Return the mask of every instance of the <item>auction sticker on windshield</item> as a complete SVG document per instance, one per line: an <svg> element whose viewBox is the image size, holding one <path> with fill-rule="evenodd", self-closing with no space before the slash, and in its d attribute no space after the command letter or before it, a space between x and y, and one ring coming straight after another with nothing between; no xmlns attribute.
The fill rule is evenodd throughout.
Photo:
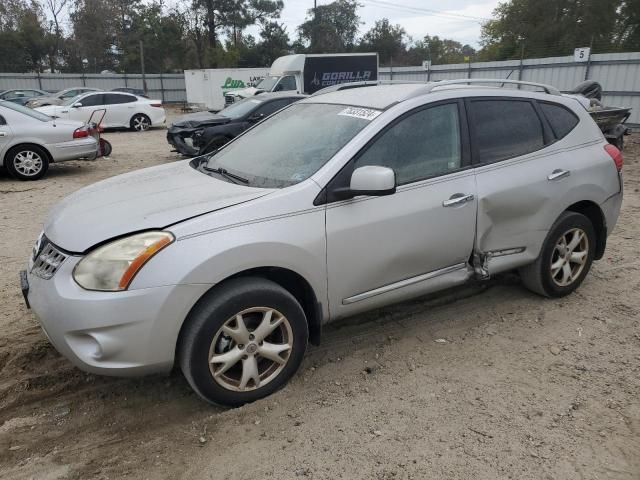
<svg viewBox="0 0 640 480"><path fill-rule="evenodd" d="M343 116L348 116L366 120L370 121L374 119L383 112L376 110L372 109L352 107L348 107L337 114Z"/></svg>

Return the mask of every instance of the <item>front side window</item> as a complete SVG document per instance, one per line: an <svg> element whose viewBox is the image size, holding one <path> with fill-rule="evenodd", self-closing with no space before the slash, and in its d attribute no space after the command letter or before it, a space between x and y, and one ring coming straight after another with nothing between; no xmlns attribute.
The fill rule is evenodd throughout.
<svg viewBox="0 0 640 480"><path fill-rule="evenodd" d="M89 95L78 100L82 105L84 107L88 107L102 105L104 104L104 98L103 100L104 95L100 94L97 94L93 95Z"/></svg>
<svg viewBox="0 0 640 480"><path fill-rule="evenodd" d="M491 163L527 154L543 148L544 142L543 127L532 103L528 101L512 100L492 100L474 100L469 103L469 116L472 128L479 163Z"/></svg>
<svg viewBox="0 0 640 480"><path fill-rule="evenodd" d="M453 171L461 168L461 140L459 116L457 104L444 104L424 109L406 116L389 128L355 160L354 168L369 165L385 166L395 170L397 184L402 185Z"/></svg>
<svg viewBox="0 0 640 480"><path fill-rule="evenodd" d="M303 103L294 105L272 116L220 150L208 159L206 167L210 169L223 168L231 173L247 178L250 186L269 188L281 188L296 184L308 178L324 165L374 118L381 113L377 110L367 109L357 109L343 105Z"/></svg>
<svg viewBox="0 0 640 480"><path fill-rule="evenodd" d="M294 77L292 76L284 76L280 81L276 87L274 91L278 92L281 91L289 91L296 90L296 81Z"/></svg>

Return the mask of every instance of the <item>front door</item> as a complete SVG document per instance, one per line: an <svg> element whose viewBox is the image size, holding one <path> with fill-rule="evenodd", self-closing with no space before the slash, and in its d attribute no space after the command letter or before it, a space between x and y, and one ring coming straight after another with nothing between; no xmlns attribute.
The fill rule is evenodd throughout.
<svg viewBox="0 0 640 480"><path fill-rule="evenodd" d="M460 103L452 102L423 107L401 117L379 134L343 171L350 171L364 165L380 165L392 168L396 172L397 193L381 197L361 197L327 204L326 215L328 284L331 315L335 318L425 293L466 280L469 276L467 262L472 252L475 231L476 193L474 173L470 170L466 127L460 116Z"/></svg>

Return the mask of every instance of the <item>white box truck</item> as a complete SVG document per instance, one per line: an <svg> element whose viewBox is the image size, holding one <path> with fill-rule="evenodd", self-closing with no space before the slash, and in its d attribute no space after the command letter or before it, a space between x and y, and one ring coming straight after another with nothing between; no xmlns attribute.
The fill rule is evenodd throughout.
<svg viewBox="0 0 640 480"><path fill-rule="evenodd" d="M353 54L296 54L280 57L275 60L266 76L258 83L247 88L231 90L225 94L225 106L241 99L265 92L292 91L311 94L323 88L337 84L351 82L377 80L379 62L377 53L355 53Z"/></svg>
<svg viewBox="0 0 640 480"><path fill-rule="evenodd" d="M210 69L184 70L187 99L188 104L195 104L212 111L218 111L224 108L224 96L226 93L251 87L260 82L269 72L269 68L238 68L234 69Z"/></svg>

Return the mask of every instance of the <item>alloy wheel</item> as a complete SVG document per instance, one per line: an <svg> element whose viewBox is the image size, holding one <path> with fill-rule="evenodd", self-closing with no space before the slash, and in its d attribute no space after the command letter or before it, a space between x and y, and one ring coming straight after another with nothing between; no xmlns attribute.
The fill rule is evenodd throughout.
<svg viewBox="0 0 640 480"><path fill-rule="evenodd" d="M571 285L581 274L587 262L590 247L588 237L585 231L580 228L572 228L560 236L554 248L551 258L551 264L550 266L552 279L558 286L563 287Z"/></svg>
<svg viewBox="0 0 640 480"><path fill-rule="evenodd" d="M227 390L245 392L257 389L264 386L276 378L286 366L293 347L293 334L291 326L287 318L275 309L267 307L254 307L242 311L227 320L215 334L209 350L209 368L215 382Z"/></svg>
<svg viewBox="0 0 640 480"><path fill-rule="evenodd" d="M32 177L38 175L42 170L44 163L42 157L36 152L30 150L26 150L17 153L14 158L13 163L15 170L20 174L26 177Z"/></svg>
<svg viewBox="0 0 640 480"><path fill-rule="evenodd" d="M149 119L141 115L139 116L134 117L132 122L134 130L139 131L145 131L149 129L151 125Z"/></svg>

